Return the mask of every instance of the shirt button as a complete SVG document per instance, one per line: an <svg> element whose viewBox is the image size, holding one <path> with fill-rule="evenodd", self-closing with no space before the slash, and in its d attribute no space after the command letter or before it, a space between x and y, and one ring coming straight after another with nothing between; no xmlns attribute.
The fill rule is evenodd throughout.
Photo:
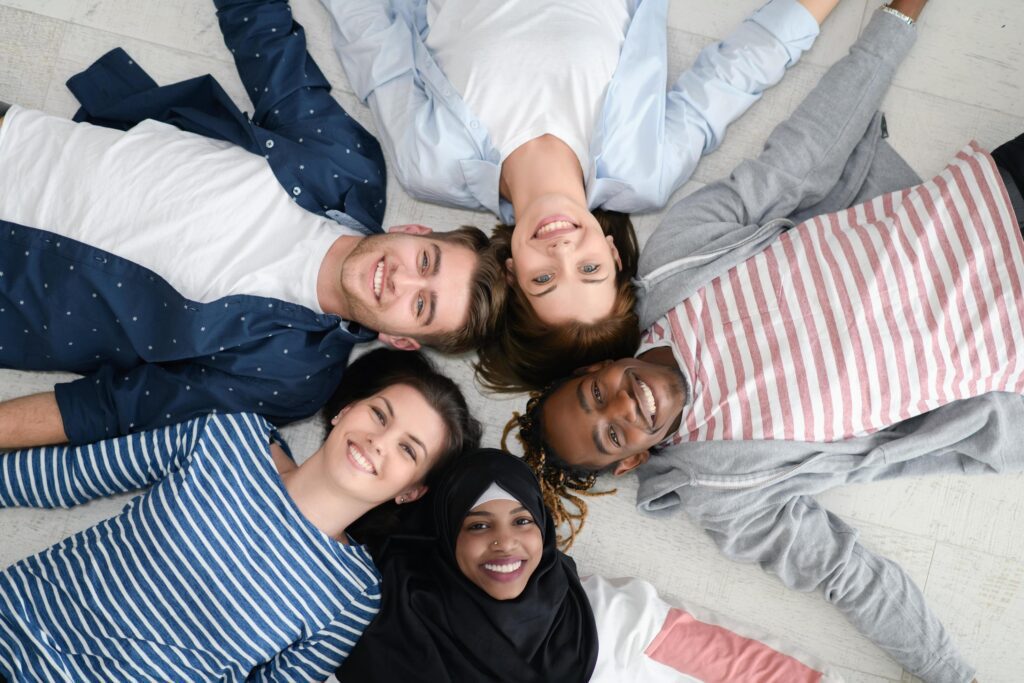
<svg viewBox="0 0 1024 683"><path fill-rule="evenodd" d="M478 121L475 121L475 120L470 123L471 128L476 129L480 126L479 125Z"/></svg>
<svg viewBox="0 0 1024 683"><path fill-rule="evenodd" d="M274 141L272 140L267 140L265 143L265 147L269 149L274 147Z"/></svg>
<svg viewBox="0 0 1024 683"><path fill-rule="evenodd" d="M451 93L449 89L445 89L443 92L443 96L445 97L449 97Z"/></svg>
<svg viewBox="0 0 1024 683"><path fill-rule="evenodd" d="M297 196L301 194L301 190L302 189L297 186L292 189L293 195Z"/></svg>

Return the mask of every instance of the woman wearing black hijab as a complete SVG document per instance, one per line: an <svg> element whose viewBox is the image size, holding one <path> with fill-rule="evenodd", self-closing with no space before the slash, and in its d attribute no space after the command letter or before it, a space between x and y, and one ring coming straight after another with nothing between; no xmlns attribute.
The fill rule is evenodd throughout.
<svg viewBox="0 0 1024 683"><path fill-rule="evenodd" d="M512 683L555 681L567 683L589 680L596 662L598 643L593 614L579 580L574 562L557 549L554 524L543 504L538 483L529 468L517 458L497 449L483 449L463 459L433 494L434 536L394 537L384 549L378 565L383 576L381 610L337 673L341 681L392 683L397 680L441 682L506 681Z"/></svg>

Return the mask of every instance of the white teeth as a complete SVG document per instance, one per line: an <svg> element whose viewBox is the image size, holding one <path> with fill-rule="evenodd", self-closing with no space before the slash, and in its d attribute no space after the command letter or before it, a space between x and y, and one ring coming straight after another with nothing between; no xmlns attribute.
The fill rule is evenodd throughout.
<svg viewBox="0 0 1024 683"><path fill-rule="evenodd" d="M637 379L637 382L643 394L648 412L652 420L654 420L656 413L656 402L652 390L641 380Z"/></svg>
<svg viewBox="0 0 1024 683"><path fill-rule="evenodd" d="M537 231L536 236L540 237L553 231L576 227L575 224L568 221L553 221L555 222L548 223L543 226Z"/></svg>
<svg viewBox="0 0 1024 683"><path fill-rule="evenodd" d="M376 471L371 462L366 458L362 454L354 445L349 445L349 454L359 467L368 473L372 474L376 474Z"/></svg>
<svg viewBox="0 0 1024 683"><path fill-rule="evenodd" d="M484 567L489 571L506 574L511 573L519 569L522 565L524 561L521 560L510 563L499 564L485 563Z"/></svg>
<svg viewBox="0 0 1024 683"><path fill-rule="evenodd" d="M379 299L381 295L384 269L384 261L382 258L378 263L373 280L373 287L374 295Z"/></svg>

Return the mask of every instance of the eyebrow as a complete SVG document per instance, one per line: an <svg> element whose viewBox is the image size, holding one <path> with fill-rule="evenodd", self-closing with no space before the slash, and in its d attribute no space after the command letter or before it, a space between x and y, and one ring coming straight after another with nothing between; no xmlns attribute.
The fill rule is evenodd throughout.
<svg viewBox="0 0 1024 683"><path fill-rule="evenodd" d="M408 433L408 437L418 445L422 449L423 453L423 457L426 458L428 454L427 448L421 440L414 435Z"/></svg>
<svg viewBox="0 0 1024 683"><path fill-rule="evenodd" d="M438 274L440 268L441 258L441 251L438 245L433 243L434 257L434 263L432 271L432 275L435 276Z"/></svg>
<svg viewBox="0 0 1024 683"><path fill-rule="evenodd" d="M483 510L479 511L471 511L466 514L467 517L472 515L479 516L493 517L495 515L493 513L486 511ZM522 512L528 512L528 510L522 505L514 509L509 512L510 515L514 515L518 514Z"/></svg>
<svg viewBox="0 0 1024 683"><path fill-rule="evenodd" d="M394 417L394 412L393 407L389 400L384 396L382 394L381 399L385 404L389 413L392 418Z"/></svg>
<svg viewBox="0 0 1024 683"><path fill-rule="evenodd" d="M601 440L600 436L599 425L595 425L592 432L592 438L596 447L598 451L607 456L611 454L604 446Z"/></svg>
<svg viewBox="0 0 1024 683"><path fill-rule="evenodd" d="M423 323L424 327L430 326L435 318L437 306L437 297L436 292L431 292L430 297L429 310L427 318Z"/></svg>
<svg viewBox="0 0 1024 683"><path fill-rule="evenodd" d="M584 385L587 379L583 377L577 385L576 394L582 410L587 414L591 414L593 410L587 403L584 390ZM600 435L599 426L595 425L592 431L592 439L598 451L606 456L611 454L605 447L602 442Z"/></svg>
<svg viewBox="0 0 1024 683"><path fill-rule="evenodd" d="M586 414L590 414L593 411L587 403L583 386L586 380L585 378L578 383L576 391L577 397L581 408Z"/></svg>
<svg viewBox="0 0 1024 683"><path fill-rule="evenodd" d="M553 291L557 288L557 283L546 290L536 294L528 294L536 298L545 296Z"/></svg>

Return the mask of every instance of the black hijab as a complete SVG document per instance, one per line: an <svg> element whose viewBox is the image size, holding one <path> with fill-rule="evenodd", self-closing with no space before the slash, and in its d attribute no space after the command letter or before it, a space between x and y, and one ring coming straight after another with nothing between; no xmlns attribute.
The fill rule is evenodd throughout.
<svg viewBox="0 0 1024 683"><path fill-rule="evenodd" d="M396 538L385 547L378 565L383 576L381 609L337 673L343 683L411 681L447 682L504 681L522 683L549 681L569 683L588 681L596 662L598 642L593 614L572 560L557 549L554 524L545 508L536 477L522 461L498 449L483 449L463 459L433 494L433 536ZM496 601L462 575L455 558L456 541L465 515L494 482L528 509L541 531L544 546L541 559L522 594L514 600Z"/></svg>

